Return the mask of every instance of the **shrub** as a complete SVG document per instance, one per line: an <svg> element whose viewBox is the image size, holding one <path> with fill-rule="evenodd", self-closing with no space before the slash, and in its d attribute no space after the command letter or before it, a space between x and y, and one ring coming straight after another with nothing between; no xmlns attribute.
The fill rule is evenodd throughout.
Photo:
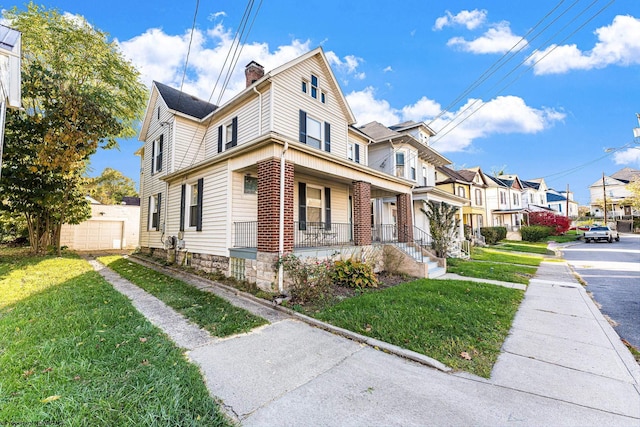
<svg viewBox="0 0 640 427"><path fill-rule="evenodd" d="M283 269L291 280L289 291L292 303L302 305L317 302L331 295L331 275L332 267L329 261L309 263L302 262L299 258L291 254L283 256L274 266L277 270L282 263Z"/></svg>
<svg viewBox="0 0 640 427"><path fill-rule="evenodd" d="M495 245L501 240L506 239L507 231L506 227L481 227L480 230L481 235L485 238L486 243L490 245Z"/></svg>
<svg viewBox="0 0 640 427"><path fill-rule="evenodd" d="M348 259L343 261L338 261L335 263L331 272L331 278L334 284L339 286L355 288L361 290L378 286L378 280L370 265L357 260Z"/></svg>
<svg viewBox="0 0 640 427"><path fill-rule="evenodd" d="M551 235L554 229L552 227L542 226L524 226L520 229L523 242L524 241L533 242L537 242L542 240Z"/></svg>
<svg viewBox="0 0 640 427"><path fill-rule="evenodd" d="M565 233L571 227L571 221L568 217L556 214L552 212L543 211L541 212L531 212L529 215L529 226L543 226L552 227L551 234L558 235Z"/></svg>

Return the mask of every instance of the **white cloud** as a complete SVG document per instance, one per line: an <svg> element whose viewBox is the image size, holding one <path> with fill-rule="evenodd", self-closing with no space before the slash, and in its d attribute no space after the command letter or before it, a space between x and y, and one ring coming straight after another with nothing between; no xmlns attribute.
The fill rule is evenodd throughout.
<svg viewBox="0 0 640 427"><path fill-rule="evenodd" d="M361 91L354 91L346 95L347 101L356 119L359 126L366 124L372 121L377 121L386 125L392 125L400 122L400 113L392 108L386 100L375 99L375 91L373 87L368 87Z"/></svg>
<svg viewBox="0 0 640 427"><path fill-rule="evenodd" d="M460 25L466 26L467 29L472 30L480 26L486 21L487 11L475 9L471 11L467 10L463 10L454 16L450 11L446 11L444 16L437 18L433 28L436 30L440 30L447 26Z"/></svg>
<svg viewBox="0 0 640 427"><path fill-rule="evenodd" d="M538 75L567 73L572 70L586 70L602 68L612 65L626 66L640 63L640 19L629 16L617 15L611 25L599 28L595 30L598 40L592 50L583 52L575 44L558 46L553 45L541 51L535 52L528 61L529 66L534 64L534 73Z"/></svg>
<svg viewBox="0 0 640 427"><path fill-rule="evenodd" d="M456 47L464 51L479 54L503 53L508 51L514 47L522 38L512 33L508 22L501 22L491 27L481 36L473 40L468 41L462 37L456 37L452 38L447 42L447 46ZM526 43L524 40L520 43Z"/></svg>
<svg viewBox="0 0 640 427"><path fill-rule="evenodd" d="M216 20L219 17L225 17L227 16L226 12L222 11L218 11L220 12L211 13L208 17L209 20L212 21Z"/></svg>
<svg viewBox="0 0 640 427"><path fill-rule="evenodd" d="M393 70L391 66L388 66L383 69L383 73L392 72L393 72Z"/></svg>
<svg viewBox="0 0 640 427"><path fill-rule="evenodd" d="M514 96L501 96L487 102L471 99L456 112L445 114L430 126L439 133L434 139L437 149L442 152L461 151L470 146L474 140L498 134L510 134L514 133L531 134L542 132L565 118L565 113L549 108L538 109L527 105L522 98Z"/></svg>
<svg viewBox="0 0 640 427"><path fill-rule="evenodd" d="M266 72L309 51L309 41L294 40L288 45L278 47L272 52L267 43L256 43L244 45L226 89L223 97L219 100L219 93L224 81L224 76L219 77L233 43L233 33L220 23L205 31L195 30L190 52L187 73L183 89L186 92L215 103L226 101L245 87L244 66L253 60L264 66ZM181 35L170 35L158 28L153 28L138 36L118 43L124 54L141 72L143 82L148 85L154 80L179 88L181 83L190 37L190 30ZM216 91L211 95L217 80ZM227 60L225 71L230 65Z"/></svg>
<svg viewBox="0 0 640 427"><path fill-rule="evenodd" d="M332 51L328 51L330 52L325 52L325 56L326 56L333 70L337 74L350 75L359 80L366 78L366 73L358 71L358 67L363 61L362 59L352 55L346 55L342 60Z"/></svg>
<svg viewBox="0 0 640 427"><path fill-rule="evenodd" d="M431 122L441 111L441 105L433 100L423 97L414 104L396 110L385 99L376 99L374 88L368 87L362 91L351 92L346 97L359 126L375 120L387 126L410 120L429 123L431 128L440 133L434 137L435 148L442 153L467 150L476 139L488 138L493 135L518 133L523 134L533 134L541 132L564 120L566 113L548 108L535 108L527 105L523 99L515 96L501 96L487 102L471 98L458 111L448 112Z"/></svg>
<svg viewBox="0 0 640 427"><path fill-rule="evenodd" d="M616 164L623 165L630 165L635 163L636 165L640 166L640 148L636 147L632 148L629 148L625 150L614 153L613 159Z"/></svg>

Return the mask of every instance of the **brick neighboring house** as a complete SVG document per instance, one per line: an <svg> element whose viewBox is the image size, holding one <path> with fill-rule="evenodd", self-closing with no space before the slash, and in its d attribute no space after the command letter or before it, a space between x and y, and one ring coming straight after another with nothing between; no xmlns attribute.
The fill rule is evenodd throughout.
<svg viewBox="0 0 640 427"><path fill-rule="evenodd" d="M397 233L397 230L413 230L412 193L415 182L405 176L395 176L371 166L370 149L376 142L355 125L356 121L320 47L267 73L255 61L245 66L246 88L223 105L217 106L154 81L139 138L144 145L137 153L141 158L141 217L140 246L142 250L165 256L170 260L209 271L218 270L230 276L255 283L262 289L283 290L284 282L273 266L281 254L293 253L301 257L326 257L338 251L344 257L356 256L374 263L377 269L384 269L381 244L412 239L411 233ZM380 200L397 206L396 224L382 222L381 227L395 229L395 236L380 235L380 242L375 242L372 209Z"/></svg>

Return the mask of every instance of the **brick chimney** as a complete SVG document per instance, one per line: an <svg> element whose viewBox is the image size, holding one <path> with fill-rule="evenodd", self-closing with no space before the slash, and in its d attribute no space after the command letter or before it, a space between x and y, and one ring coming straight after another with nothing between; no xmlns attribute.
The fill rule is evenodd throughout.
<svg viewBox="0 0 640 427"><path fill-rule="evenodd" d="M246 87L248 87L264 76L264 67L254 61L252 61L246 66L245 71L246 83Z"/></svg>

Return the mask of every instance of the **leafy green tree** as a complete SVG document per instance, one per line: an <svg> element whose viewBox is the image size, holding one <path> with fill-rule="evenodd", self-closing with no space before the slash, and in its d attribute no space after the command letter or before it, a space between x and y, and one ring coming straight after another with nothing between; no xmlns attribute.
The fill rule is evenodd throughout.
<svg viewBox="0 0 640 427"><path fill-rule="evenodd" d="M135 186L135 182L130 178L123 175L120 171L110 168L105 168L99 177L92 178L88 178L86 186L87 190L87 194L103 204L120 204L125 196L138 196Z"/></svg>
<svg viewBox="0 0 640 427"><path fill-rule="evenodd" d="M22 32L22 90L24 111L10 111L7 115L5 156L0 184L1 208L16 215L23 215L27 222L31 247L34 252L39 253L54 245L60 253L60 229L64 223L77 223L89 217L89 207L84 197L84 176L90 156L100 148L117 148L117 138L135 137L137 123L143 112L146 96L146 89L139 79L139 73L122 55L115 43L109 41L107 35L91 26L82 17L68 17L29 2L25 11L14 8L3 13L10 26Z"/></svg>
<svg viewBox="0 0 640 427"><path fill-rule="evenodd" d="M632 208L640 212L640 176L636 176L626 187L626 189L631 192L631 196L627 198L631 203Z"/></svg>
<svg viewBox="0 0 640 427"><path fill-rule="evenodd" d="M458 208L443 202L438 202L430 200L425 203L425 207L420 210L426 215L429 222L429 227L432 240L432 248L435 252L437 257L443 258L447 256L448 250L458 233L460 221L458 217Z"/></svg>

